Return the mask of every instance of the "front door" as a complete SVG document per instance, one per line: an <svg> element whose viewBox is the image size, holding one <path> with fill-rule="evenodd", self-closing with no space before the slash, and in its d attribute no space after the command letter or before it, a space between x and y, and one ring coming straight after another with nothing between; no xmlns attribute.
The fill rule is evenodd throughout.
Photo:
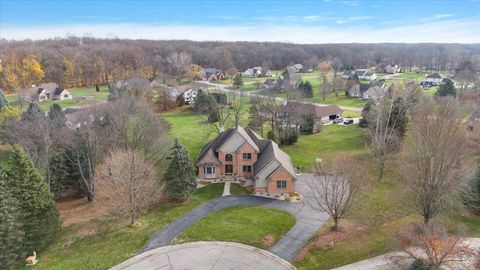
<svg viewBox="0 0 480 270"><path fill-rule="evenodd" d="M226 164L225 167L225 173L226 175L230 175L233 174L233 165L231 164Z"/></svg>

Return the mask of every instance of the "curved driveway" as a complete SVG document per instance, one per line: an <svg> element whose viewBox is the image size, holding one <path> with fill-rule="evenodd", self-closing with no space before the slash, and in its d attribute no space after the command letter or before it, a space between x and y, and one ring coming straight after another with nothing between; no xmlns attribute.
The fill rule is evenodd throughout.
<svg viewBox="0 0 480 270"><path fill-rule="evenodd" d="M327 214L314 209L309 205L312 198L306 183L312 179L312 175L306 174L307 175L297 176L296 186L298 191L304 196L304 201L300 202L288 202L267 198L250 195L234 195L216 198L209 201L193 209L193 210L167 225L153 235L139 253L143 253L150 250L169 245L175 237L187 228L204 217L212 213L226 208L238 206L260 206L269 207L288 212L295 216L296 220L295 226L275 244L268 250L286 260L291 262L296 254L315 233L329 218Z"/></svg>

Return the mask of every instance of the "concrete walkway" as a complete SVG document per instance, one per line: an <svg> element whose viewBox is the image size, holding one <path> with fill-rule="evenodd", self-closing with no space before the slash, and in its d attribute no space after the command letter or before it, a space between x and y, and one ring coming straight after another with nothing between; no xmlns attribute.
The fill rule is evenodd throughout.
<svg viewBox="0 0 480 270"><path fill-rule="evenodd" d="M225 181L224 186L224 188L222 196L229 196L231 195L230 191L231 185L231 181Z"/></svg>
<svg viewBox="0 0 480 270"><path fill-rule="evenodd" d="M296 220L294 227L275 244L268 250L271 252L288 261L292 261L296 254L304 245L329 218L328 214L316 210L311 207L309 203L313 198L307 186L307 182L312 180L313 176L308 173L298 177L297 184L297 190L304 195L304 200L301 202L287 202L268 198L249 195L234 195L216 198L209 201L195 208L191 211L169 224L153 235L143 248L138 253L143 253L153 249L170 245L171 241L184 230L204 217L215 212L226 208L238 206L260 206L269 207L288 212L295 216Z"/></svg>
<svg viewBox="0 0 480 270"><path fill-rule="evenodd" d="M292 270L297 269L288 262L269 252L253 247L237 243L209 241L210 242L195 242L168 246L151 250L136 256L119 265L112 268L112 270L145 270L149 269L168 270L183 270L187 269L206 270L221 270L225 269L238 270L254 270L258 269L267 270Z"/></svg>
<svg viewBox="0 0 480 270"><path fill-rule="evenodd" d="M400 266L395 265L390 258L397 256L405 256L405 253L401 252L393 252L364 260L337 268L332 270L395 270L406 269L402 266L408 266L412 261L405 260L404 265ZM476 249L480 249L480 238L466 238L463 243L471 248ZM467 270L468 268L463 269Z"/></svg>

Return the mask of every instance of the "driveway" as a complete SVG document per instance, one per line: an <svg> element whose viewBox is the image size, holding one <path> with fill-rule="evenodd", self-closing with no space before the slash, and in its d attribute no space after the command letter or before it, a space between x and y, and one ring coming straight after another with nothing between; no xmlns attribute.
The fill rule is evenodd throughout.
<svg viewBox="0 0 480 270"><path fill-rule="evenodd" d="M305 174L297 177L296 185L298 190L304 197L303 202L287 202L263 197L259 197L251 195L234 195L221 197L213 199L195 208L191 211L166 226L154 234L139 252L142 253L161 247L168 246L176 236L190 226L209 214L226 208L238 206L260 206L269 207L288 212L295 216L296 220L295 226L275 244L267 250L286 260L291 262L296 254L304 245L329 218L328 214L316 210L312 208L310 203L313 199L308 187L307 183L313 179L312 174Z"/></svg>
<svg viewBox="0 0 480 270"><path fill-rule="evenodd" d="M136 256L117 266L112 268L112 270L143 270L148 269L171 270L179 269L216 270L230 269L241 270L254 270L258 269L271 270L292 270L297 269L288 262L269 252L253 247L237 243L211 241L205 242L201 241L163 247L146 252Z"/></svg>

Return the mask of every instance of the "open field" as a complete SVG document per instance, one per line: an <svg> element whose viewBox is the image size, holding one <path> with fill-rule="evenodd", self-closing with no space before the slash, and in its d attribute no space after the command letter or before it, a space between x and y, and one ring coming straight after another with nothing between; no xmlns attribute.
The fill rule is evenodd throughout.
<svg viewBox="0 0 480 270"><path fill-rule="evenodd" d="M202 219L187 229L178 236L175 241L177 243L199 241L224 241L237 242L265 249L277 242L295 223L295 218L290 214L286 212L270 208L255 206L242 206L240 207L234 207L218 211Z"/></svg>
<svg viewBox="0 0 480 270"><path fill-rule="evenodd" d="M58 239L44 252L39 252L39 262L34 269L45 269L52 270L70 269L74 270L81 269L107 269L135 255L138 250L142 247L152 234L185 213L207 200L220 196L223 191L223 184L213 184L195 191L191 200L181 203L163 203L148 214L138 219L140 226L136 228L128 227L123 220L97 220L85 224L81 223L73 224L62 229ZM69 211L80 211L84 214L95 210L95 204L89 204L82 198L82 202ZM235 193L247 193L246 189L237 186L231 190ZM11 269L25 269L25 266L16 266ZM62 208L62 202L59 207Z"/></svg>
<svg viewBox="0 0 480 270"><path fill-rule="evenodd" d="M82 106L90 104L99 101L104 101L108 99L108 90L106 86L100 86L100 92L96 92L95 87L73 88L67 90L73 95L73 99L69 100L63 100L53 101L49 100L38 103L43 110L47 111L52 104L56 103L60 104L63 109L68 108ZM23 104L19 104L17 96L14 94L6 96L11 106L18 108L23 111L27 109L28 105L28 101Z"/></svg>

